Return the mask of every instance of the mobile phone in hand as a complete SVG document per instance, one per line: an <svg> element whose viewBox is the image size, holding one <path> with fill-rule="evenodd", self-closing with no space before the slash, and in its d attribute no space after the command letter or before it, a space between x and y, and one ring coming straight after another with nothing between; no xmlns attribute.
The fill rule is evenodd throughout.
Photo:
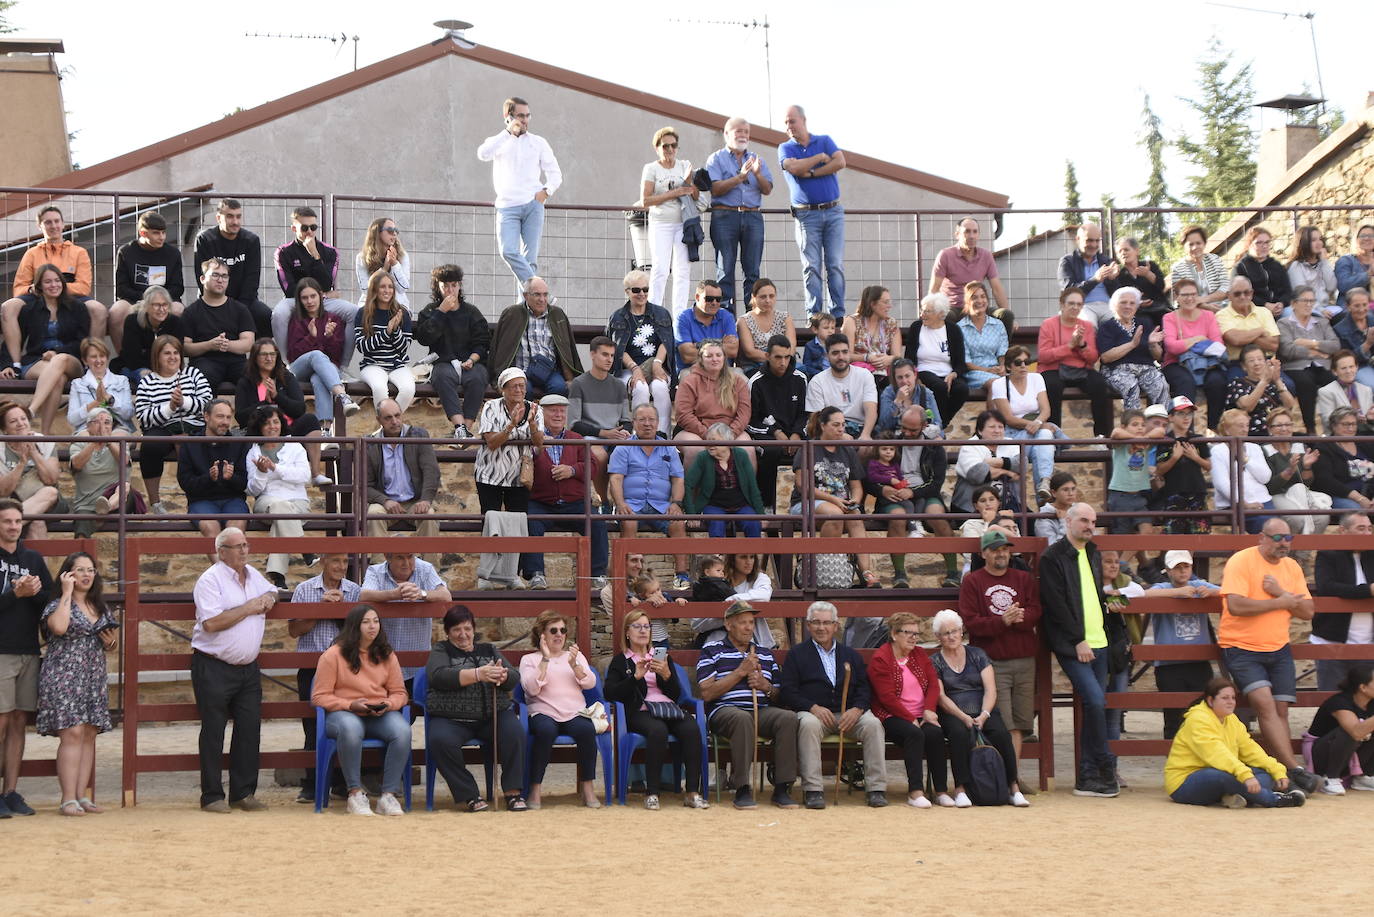
<svg viewBox="0 0 1374 917"><path fill-rule="evenodd" d="M661 661L666 660L668 653L668 647L656 646L652 650L652 655L655 660Z"/></svg>
<svg viewBox="0 0 1374 917"><path fill-rule="evenodd" d="M388 708L388 704L384 702L372 703L365 704L369 709L376 713L380 713L386 711Z"/></svg>

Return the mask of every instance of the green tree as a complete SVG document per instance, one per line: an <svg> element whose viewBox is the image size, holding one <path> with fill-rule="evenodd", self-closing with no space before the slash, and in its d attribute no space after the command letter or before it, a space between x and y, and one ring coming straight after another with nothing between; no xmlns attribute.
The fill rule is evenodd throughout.
<svg viewBox="0 0 1374 917"><path fill-rule="evenodd" d="M10 24L8 15L6 15L7 11L16 5L19 0L0 0L0 33L7 33L15 31L15 28Z"/></svg>
<svg viewBox="0 0 1374 917"><path fill-rule="evenodd" d="M1165 173L1164 152L1167 146L1161 120L1152 108L1149 95L1145 94L1142 112L1142 132L1139 142L1147 151L1150 165L1145 191L1135 199L1135 205L1144 208L1162 208L1177 207L1181 203L1169 193ZM1143 256L1167 262L1174 260L1178 246L1173 238L1172 219L1168 213L1128 213L1123 218L1121 226L1122 235L1134 237L1140 242Z"/></svg>
<svg viewBox="0 0 1374 917"><path fill-rule="evenodd" d="M1183 100L1194 112L1202 134L1197 140L1182 134L1174 145L1198 172L1188 177L1188 204L1199 207L1230 207L1248 204L1253 199L1256 176L1256 137L1250 123L1254 96L1251 64L1235 65L1230 52L1214 37L1209 44L1206 56L1198 63L1198 97ZM1225 214L1197 214L1198 222L1211 230L1223 223Z"/></svg>
<svg viewBox="0 0 1374 917"><path fill-rule="evenodd" d="M1082 216L1078 209L1081 205L1080 195L1075 167L1072 160L1066 159L1064 185L1067 210L1063 213L1064 225L1078 226L1082 220Z"/></svg>

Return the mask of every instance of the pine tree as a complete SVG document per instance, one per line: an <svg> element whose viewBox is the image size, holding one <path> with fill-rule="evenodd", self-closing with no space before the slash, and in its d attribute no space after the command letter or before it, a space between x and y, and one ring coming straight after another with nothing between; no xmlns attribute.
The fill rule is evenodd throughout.
<svg viewBox="0 0 1374 917"><path fill-rule="evenodd" d="M1166 208L1179 206L1180 202L1168 192L1165 174L1164 152L1167 142L1163 133L1161 119L1153 111L1148 94L1144 96L1142 114L1143 132L1139 142L1148 152L1150 171L1144 192L1136 198L1136 205L1145 208ZM1173 238L1170 215L1163 213L1135 213L1123 220L1121 234L1134 237L1139 241L1143 256L1171 263L1179 247Z"/></svg>
<svg viewBox="0 0 1374 917"><path fill-rule="evenodd" d="M1067 210L1063 214L1064 226L1078 226L1082 220L1082 213L1076 208L1080 208L1080 196L1075 167L1072 160L1065 160L1065 175L1064 184Z"/></svg>
<svg viewBox="0 0 1374 917"><path fill-rule="evenodd" d="M1182 135L1175 142L1176 149L1201 173L1188 176L1189 204L1199 207L1230 207L1248 204L1253 199L1256 177L1256 138L1250 123L1254 95L1251 64L1234 67L1231 52L1224 50L1219 40L1214 37L1209 44L1207 56L1199 62L1198 98L1183 100L1194 112L1203 134L1197 141ZM1198 222L1210 230L1220 225L1226 214L1197 214Z"/></svg>
<svg viewBox="0 0 1374 917"><path fill-rule="evenodd" d="M10 23L9 18L6 14L8 10L17 4L18 0L0 0L0 33L9 33L16 30Z"/></svg>

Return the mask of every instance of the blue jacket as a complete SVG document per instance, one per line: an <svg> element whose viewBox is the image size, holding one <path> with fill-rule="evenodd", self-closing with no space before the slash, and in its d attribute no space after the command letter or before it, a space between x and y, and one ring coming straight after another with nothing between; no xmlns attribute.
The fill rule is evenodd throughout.
<svg viewBox="0 0 1374 917"><path fill-rule="evenodd" d="M827 677L815 641L807 640L788 653L783 663L779 685L780 689L779 706L797 711L809 711L813 705L821 705L836 713L842 713L841 704L845 662L851 665L851 673L847 706L867 710L870 706L870 688L865 664L860 654L852 648L836 641L836 682L833 686Z"/></svg>
<svg viewBox="0 0 1374 917"><path fill-rule="evenodd" d="M829 364L825 349L818 337L808 342L805 346L801 363L799 368L805 375L809 379L829 368Z"/></svg>

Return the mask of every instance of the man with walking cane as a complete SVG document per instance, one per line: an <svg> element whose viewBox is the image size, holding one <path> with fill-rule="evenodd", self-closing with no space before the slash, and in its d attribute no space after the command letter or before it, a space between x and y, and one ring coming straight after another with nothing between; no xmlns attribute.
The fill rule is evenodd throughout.
<svg viewBox="0 0 1374 917"><path fill-rule="evenodd" d="M732 776L737 785L734 806L740 809L756 808L751 783L751 773L759 737L772 739L774 776L773 805L787 809L799 807L789 794L797 769L797 719L790 711L777 707L780 671L771 651L753 643L755 611L746 601L735 601L724 612L726 639L704 646L696 668L701 697L708 708L708 725L713 734L730 742Z"/></svg>
<svg viewBox="0 0 1374 917"><path fill-rule="evenodd" d="M885 735L881 723L869 710L870 688L865 664L859 652L838 641L838 609L831 602L817 601L808 606L806 624L811 638L790 651L782 667L780 685L780 705L796 711L798 723L798 751L803 803L807 809L825 809L825 800L822 788L821 740L824 735L838 734L842 757L845 738L857 736L862 745L867 803L870 807L886 807ZM842 761L836 760L836 800L837 804Z"/></svg>

